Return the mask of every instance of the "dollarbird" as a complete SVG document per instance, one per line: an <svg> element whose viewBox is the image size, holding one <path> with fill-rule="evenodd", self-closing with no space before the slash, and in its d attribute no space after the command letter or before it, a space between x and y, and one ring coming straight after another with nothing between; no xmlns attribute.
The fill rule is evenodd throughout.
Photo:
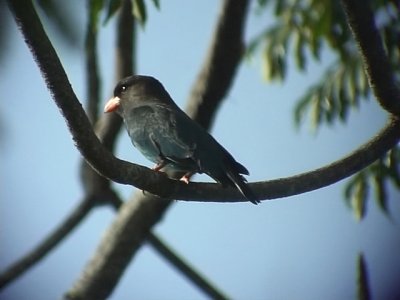
<svg viewBox="0 0 400 300"><path fill-rule="evenodd" d="M180 180L188 184L193 173L205 173L224 186L236 187L248 200L255 204L259 202L253 192L248 186L245 179L241 174L249 175L248 170L241 164L202 127L188 116L177 106L163 86L157 79L149 76L135 75L123 79L117 84L114 90L114 95L105 105L104 112L111 112L116 111L122 118L133 145L148 159L156 164L153 170L158 171L166 167L184 174Z"/></svg>

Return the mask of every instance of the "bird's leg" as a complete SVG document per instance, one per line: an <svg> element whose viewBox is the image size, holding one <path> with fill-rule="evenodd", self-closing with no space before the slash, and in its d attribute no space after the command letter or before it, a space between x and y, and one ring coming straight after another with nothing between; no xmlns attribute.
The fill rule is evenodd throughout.
<svg viewBox="0 0 400 300"><path fill-rule="evenodd" d="M193 172L189 172L187 173L179 179L181 180L179 181L182 181L187 184L189 184L190 177L195 173Z"/></svg>
<svg viewBox="0 0 400 300"><path fill-rule="evenodd" d="M162 161L156 164L152 169L153 170L158 172L159 171L164 167L167 165L167 161L166 160L162 160Z"/></svg>

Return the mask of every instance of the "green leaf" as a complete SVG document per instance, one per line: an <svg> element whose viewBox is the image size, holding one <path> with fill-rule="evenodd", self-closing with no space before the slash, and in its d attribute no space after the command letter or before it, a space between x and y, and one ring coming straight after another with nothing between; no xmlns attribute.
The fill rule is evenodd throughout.
<svg viewBox="0 0 400 300"><path fill-rule="evenodd" d="M368 273L367 264L365 259L363 253L359 253L358 257L357 258L356 270L357 278L357 299L360 300L368 300L371 298L370 295L370 290L368 277Z"/></svg>
<svg viewBox="0 0 400 300"><path fill-rule="evenodd" d="M136 20L140 23L143 28L147 20L147 13L146 6L144 0L131 0L132 8L132 14ZM122 0L109 0L109 2L106 17L104 23L107 23L109 20L121 6ZM153 4L159 11L160 7L160 1L158 0L152 0Z"/></svg>
<svg viewBox="0 0 400 300"><path fill-rule="evenodd" d="M387 204L387 195L385 182L386 182L383 176L375 176L373 179L374 186L375 190L376 200L380 209L386 214L388 213Z"/></svg>
<svg viewBox="0 0 400 300"><path fill-rule="evenodd" d="M284 53L285 52L281 52L276 55L276 62L275 60L277 73L276 76L277 78L283 81L285 79L286 75L287 68L286 63L286 59Z"/></svg>
<svg viewBox="0 0 400 300"><path fill-rule="evenodd" d="M318 18L313 27L314 34L319 37L320 36L324 36L328 35L330 30L334 26L332 22L332 1L323 1L323 3L320 2L322 1L316 1L314 7L318 6L318 10L317 10L319 14Z"/></svg>
<svg viewBox="0 0 400 300"><path fill-rule="evenodd" d="M310 39L310 46L311 52L314 58L314 59L319 60L320 58L321 42L321 40L317 35L313 34Z"/></svg>
<svg viewBox="0 0 400 300"><path fill-rule="evenodd" d="M276 0L275 13L276 17L277 16L281 15L284 10L287 6L286 0Z"/></svg>
<svg viewBox="0 0 400 300"><path fill-rule="evenodd" d="M146 6L145 5L144 0L131 0L132 4L132 11L133 15L137 21L141 24L142 28L145 25L147 18Z"/></svg>
<svg viewBox="0 0 400 300"><path fill-rule="evenodd" d="M366 202L368 194L368 187L367 180L366 171L361 171L352 177L345 189L345 197L346 201L350 206L357 221L361 220L365 217L366 209Z"/></svg>
<svg viewBox="0 0 400 300"><path fill-rule="evenodd" d="M104 4L104 0L89 0L89 11L90 9L89 25L91 29L93 32L97 32L98 30L98 26L100 13L103 8Z"/></svg>
<svg viewBox="0 0 400 300"><path fill-rule="evenodd" d="M152 0L153 3L156 8L156 9L160 10L160 1L158 0Z"/></svg>
<svg viewBox="0 0 400 300"><path fill-rule="evenodd" d="M398 146L389 151L388 158L388 168L390 176L393 181L397 187L400 187L400 172L399 168L400 162L400 150L399 146Z"/></svg>
<svg viewBox="0 0 400 300"><path fill-rule="evenodd" d="M261 46L267 43L270 33L271 30L269 28L263 31L252 39L250 41L247 46L246 53L246 55L251 55Z"/></svg>
<svg viewBox="0 0 400 300"><path fill-rule="evenodd" d="M312 106L311 108L311 112L312 124L314 130L320 124L321 120L322 113L321 112L320 98L319 97L317 94L314 94L311 99Z"/></svg>
<svg viewBox="0 0 400 300"><path fill-rule="evenodd" d="M122 2L122 0L109 0L106 16L104 21L103 24L106 24L120 7Z"/></svg>
<svg viewBox="0 0 400 300"><path fill-rule="evenodd" d="M352 75L351 70L354 67L351 65L349 65L345 72L343 77L345 81L344 84L344 88L346 92L346 96L347 100L351 103L353 98L356 106L357 108L359 105L358 96L356 93L356 89L355 82Z"/></svg>
<svg viewBox="0 0 400 300"><path fill-rule="evenodd" d="M334 71L333 77L334 76L333 88L335 91L335 96L336 96L335 100L337 104L338 108L338 114L336 115L340 121L345 121L347 117L348 113L349 103L347 95L347 89L346 91L347 85L345 75L346 70L343 66L338 66Z"/></svg>
<svg viewBox="0 0 400 300"><path fill-rule="evenodd" d="M271 52L270 47L266 48L265 48L263 52L263 60L262 69L263 77L268 81L272 80L273 78L274 69L272 56Z"/></svg>
<svg viewBox="0 0 400 300"><path fill-rule="evenodd" d="M296 127L300 127L299 126L304 119L308 111L312 97L311 95L314 93L315 88L309 88L309 89L305 95L298 101L295 107L294 114L294 118Z"/></svg>
<svg viewBox="0 0 400 300"><path fill-rule="evenodd" d="M304 49L305 43L305 41L302 34L298 31L296 31L295 34L295 43L294 41L295 55L296 63L297 67L301 70L305 70L306 66L306 58Z"/></svg>
<svg viewBox="0 0 400 300"><path fill-rule="evenodd" d="M355 216L358 221L362 220L365 216L366 208L365 210L366 204L365 206L367 194L367 185L365 180L363 177L363 179L359 181L355 187L355 191L354 192L352 201L353 211Z"/></svg>
<svg viewBox="0 0 400 300"><path fill-rule="evenodd" d="M367 78L365 72L361 66L360 64L360 67L356 69L358 69L357 80L357 84L360 90L363 97L367 97L367 96L369 92L369 87Z"/></svg>

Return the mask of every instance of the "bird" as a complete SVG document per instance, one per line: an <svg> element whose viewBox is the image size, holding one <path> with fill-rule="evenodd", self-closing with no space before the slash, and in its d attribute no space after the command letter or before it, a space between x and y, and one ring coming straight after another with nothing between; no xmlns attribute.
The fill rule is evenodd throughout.
<svg viewBox="0 0 400 300"><path fill-rule="evenodd" d="M244 175L249 175L249 171L241 164L201 126L187 115L173 100L160 81L151 76L139 75L132 75L119 81L115 87L112 98L108 100L104 108L104 113L117 112L122 118L133 145L149 160L155 163L153 170L162 172L165 167L182 173L181 181L188 183L191 176L196 173L205 173L222 185L236 187L246 199L255 204L260 202L247 184Z"/></svg>

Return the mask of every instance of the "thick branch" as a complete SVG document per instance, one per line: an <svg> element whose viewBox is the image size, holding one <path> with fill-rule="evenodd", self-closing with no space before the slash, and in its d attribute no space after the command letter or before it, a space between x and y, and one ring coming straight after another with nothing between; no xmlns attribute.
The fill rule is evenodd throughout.
<svg viewBox="0 0 400 300"><path fill-rule="evenodd" d="M76 144L84 157L101 173L113 180L121 183L133 185L160 195L178 196L178 199L190 198L195 200L244 201L237 192L230 189L223 189L215 184L205 184L193 183L188 186L165 178L161 175L144 168L116 159L106 150L102 146L91 129L90 124L72 90L53 48L47 38L30 2L25 0L10 1L8 1L13 10L18 25L40 68L48 86L57 104L65 117ZM150 229L161 217L170 202L160 201L153 197L139 195L137 201L128 202L100 246L101 262L95 257L89 265L88 270L93 267L94 271L110 267L111 276L89 278L91 281L98 279L104 288L100 295L105 296L111 292L134 252L140 246ZM384 131L367 146L359 150L344 161L340 161L332 165L313 172L285 179L253 184L252 187L258 192L260 199L269 199L293 195L331 184L353 173L374 160L396 144L399 139L399 122L395 119ZM228 69L224 67L225 60L215 61L215 65L204 67L211 69L208 81L212 74ZM213 99L213 97L205 97L206 91L192 92L192 100L202 104L204 99ZM203 124L209 124L212 118L205 117L202 122L200 110L193 109L191 114ZM242 6L240 10L245 15L247 2L235 1L227 1L227 5ZM219 24L235 24L240 18L232 19L223 15L226 19ZM209 82L201 85L206 90L211 86ZM348 169L340 169L346 164L351 164ZM218 38L216 38L214 47L218 48ZM225 48L225 54L229 53L230 48ZM241 47L231 47L236 51ZM232 29L227 25L226 32ZM218 104L209 106L216 108ZM227 87L223 83L220 87ZM233 78L233 72L231 77L229 83ZM225 95L224 91L219 95ZM308 185L303 188L302 184ZM321 178L325 176L329 179Z"/></svg>
<svg viewBox="0 0 400 300"><path fill-rule="evenodd" d="M30 0L9 0L9 5L13 13L18 26L20 30L23 34L26 42L31 51L57 106L65 119L75 144L90 165L100 173L112 180L121 183L127 184L128 182L120 182L129 178L129 182L133 179L135 187L157 193L158 188L152 190L151 185L157 186L158 179L160 185L165 191L159 194L170 194L171 185L167 182L173 182L163 176L144 167L128 163L115 158L100 142L94 133L90 123L73 91L56 53L44 31L43 27Z"/></svg>
<svg viewBox="0 0 400 300"><path fill-rule="evenodd" d="M35 248L30 252L8 268L0 276L0 288L4 287L37 263L60 243L88 214L90 210L98 204L107 203L111 203L114 207L121 204L121 200L116 195L110 188L109 181L97 173L87 164L83 162L81 168L82 177L87 196L82 201L64 221ZM92 0L88 0L87 6L88 14L88 22L85 42L86 58L87 102L87 110L89 118L94 123L98 117L98 108L100 101L100 83L98 71L97 54L97 31L96 24L90 21L93 5L91 5ZM122 78L132 73L133 38L134 34L133 20L130 6L126 11L120 19L119 26L123 35L119 37L117 43L118 52L120 52L119 59L117 62L117 73L118 78ZM121 126L121 122L120 118L110 115L103 115L97 126L97 132L99 137L108 149L112 149L115 143L117 134ZM130 1L126 1L130 5Z"/></svg>
<svg viewBox="0 0 400 300"><path fill-rule="evenodd" d="M108 298L121 276L126 267L129 263L133 255L147 238L149 234L149 229L153 226L160 215L164 212L168 202L164 201L161 202L154 199L149 198L139 201L129 201L124 203L118 212L118 216L107 231L100 245L96 251L96 255L91 259L72 288L68 292L65 296L66 299L104 299ZM139 215L139 217L134 216Z"/></svg>
<svg viewBox="0 0 400 300"><path fill-rule="evenodd" d="M90 129L90 125L69 85L65 74L54 51L49 42L33 9L22 9L15 8L16 19L42 71L56 102L62 110L78 148L89 162L96 167L99 172L118 183L130 184L155 194L173 197L177 199L208 200L221 201L230 198L234 201L243 201L238 193L230 189L224 189L217 185L194 183L187 185L167 179L162 175L143 167L114 158L109 152L102 147L98 140ZM294 195L300 192L294 190L290 193L286 192L269 194L267 190L278 190L282 180L253 184L260 199L268 199ZM385 135L386 139L391 139L383 147L379 147L380 138L376 139L370 146L382 150L374 156L374 160L396 144L398 140L398 130L392 130L398 126L398 122L394 121ZM335 182L353 174L354 167L348 173L342 173L342 177L334 180L327 179L325 183L316 185L315 189ZM370 163L370 159L364 161L352 155L349 160L359 161L359 169ZM299 175L283 181L294 186L294 180L302 179L304 175ZM329 167L323 169L324 173L317 173L323 176L330 173L337 164L335 163ZM26 4L24 0L12 1L11 3L22 2ZM313 190L310 186L307 190Z"/></svg>
<svg viewBox="0 0 400 300"><path fill-rule="evenodd" d="M393 114L400 117L400 89L396 83L392 67L386 54L382 40L374 21L374 16L370 6L370 1L362 0L342 0L341 2L347 18L347 21L352 31L358 46L364 62L366 72L372 89L378 101L384 109Z"/></svg>
<svg viewBox="0 0 400 300"><path fill-rule="evenodd" d="M241 0L236 3L229 1L224 1L221 8L216 28L207 55L193 87L189 99L186 110L189 115L205 128L209 129L220 104L227 93L234 80L237 68L243 55L244 48L243 35L245 19L247 15L247 11L248 1Z"/></svg>
<svg viewBox="0 0 400 300"><path fill-rule="evenodd" d="M139 192L132 200L125 204L102 241L94 256L85 268L81 277L67 295L68 298L77 299L83 295L88 298L105 298L111 293L130 260L134 254L144 241L153 225L160 220L171 202L150 195L146 196ZM190 101L196 103L190 113L196 120L207 119L206 115L213 115L215 111L195 108L204 104L206 108L208 99L212 99L216 102L212 107L216 109L221 98L226 92L234 77L234 71L239 63L241 55L240 48L234 43L242 44L242 35L245 16L247 11L248 1L228 0L224 1L218 27L224 26L224 30L217 30L220 36L216 35L211 45L207 61L204 65L205 70L213 70L208 77L203 74L196 82L198 96L192 96ZM232 70L230 75L221 76L220 91L214 81L219 73L223 74L227 70ZM214 61L214 52L225 53L226 59ZM218 96L206 92L212 85ZM206 128L210 125L211 117L202 123ZM231 36L231 43L225 44L227 35ZM236 7L235 14L226 14L232 11L232 7ZM200 96L208 94L207 98ZM237 27L237 22L242 23ZM176 181L170 186L175 186Z"/></svg>
<svg viewBox="0 0 400 300"><path fill-rule="evenodd" d="M202 291L213 299L228 299L224 294L213 285L203 276L191 266L180 256L169 247L155 234L149 233L147 240L150 246L162 256L174 267L179 271L190 281ZM112 198L113 200L113 206L117 212L123 204L123 201L116 196Z"/></svg>
<svg viewBox="0 0 400 300"><path fill-rule="evenodd" d="M116 49L116 73L117 81L125 77L134 73L134 45L136 32L133 20L131 2L132 1L123 1L120 15L118 19ZM121 129L122 121L118 115L114 114L104 114L98 120L95 127L96 133L102 143L108 150L113 151L117 138L118 133ZM93 28L89 28L87 46L91 51L87 52L87 67L88 79L88 94L93 97L98 96L99 84L96 85L98 77L96 65L97 47L96 43L97 39L97 34ZM87 194L94 193L98 193L102 190L108 190L110 187L110 181L98 173L89 165L84 160L81 165L81 178ZM93 98L92 104L93 106L92 108L96 113L99 105L99 99L95 102ZM97 90L96 94L94 91L95 87ZM92 13L89 8L89 15Z"/></svg>
<svg viewBox="0 0 400 300"><path fill-rule="evenodd" d="M352 175L361 170L383 156L388 151L397 145L400 140L400 122L398 118L393 118L384 129L383 129L372 139L349 155L328 165L315 170L290 177L268 181L264 181L250 184L251 187L256 193L260 199L274 199L287 197L311 191L333 184ZM188 185L180 182L175 182L173 195L174 199L179 200L211 202L239 202L248 201L235 189L223 189L219 185L210 183L197 183L193 182Z"/></svg>
<svg viewBox="0 0 400 300"><path fill-rule="evenodd" d="M129 184L152 193L170 198L210 201L245 201L234 189L224 189L215 184L193 183L187 185L167 178L161 174L151 171L147 168L114 158L100 143L93 133L88 120L68 83L66 76L53 49L48 40L33 9L28 9L25 5L24 9L14 8L17 21L42 71L57 104L61 108L78 148L82 154L100 173L117 182L124 184ZM376 139L345 160L353 165L349 168L343 168L347 172L340 171L341 176L332 176L337 170L336 166L345 165L340 161L319 170L290 178L252 184L260 199L269 199L289 196L319 188L333 183L349 176L361 169L382 155L397 143L399 138L398 121L394 120ZM282 183L295 187L299 187L305 178L313 179L316 173L319 177L317 185L310 184L307 188L294 188L281 190ZM358 157L358 154L369 153L369 147L374 150L369 154ZM12 1L12 3L21 2L26 4L24 0ZM218 67L214 66L214 72L219 72ZM192 96L193 101L199 100ZM208 84L202 84L206 88ZM198 93L199 96L206 93Z"/></svg>
<svg viewBox="0 0 400 300"><path fill-rule="evenodd" d="M109 118L104 118L98 127L100 128L99 133L100 137L106 145L107 148L112 148L115 141L116 132L117 132L120 126L120 122L118 118L113 119ZM128 75L132 73L132 72L128 66L132 64L127 63L124 61L120 61L117 65L121 66L119 70L120 76L118 77L123 77ZM123 38L119 38L119 42L120 41L124 40L124 45L122 46L118 43L120 51L125 53L133 52L125 49L130 48L125 44L127 44L127 35L126 30L123 31L120 31ZM97 74L91 74L90 78L91 84L89 84L90 88L89 94L96 98L97 96L92 94L93 90L97 84L96 82ZM48 243L47 242L43 245L47 250L43 250L44 248L40 247L40 251L35 251L34 257L39 253L45 253L48 251ZM89 73L95 71L96 69L93 64L93 61L88 61L88 67ZM98 184L94 184L97 188L94 189L99 193L100 193ZM33 263L31 254L27 259ZM95 40L92 35L91 39L91 43L95 43ZM131 9L123 10L129 14L130 10ZM129 28L129 26L123 26L124 24L119 24L125 28ZM120 55L117 57L126 56L126 55ZM62 108L62 103L58 105ZM27 260L24 258L23 263ZM90 188L87 190L95 190ZM98 202L104 202L104 198L103 200ZM12 269L20 269L20 267ZM84 117L82 122L85 122ZM155 236L150 236L153 237L153 241ZM94 103L97 101L93 101L93 105ZM53 241L54 242L54 239L50 239ZM37 59L40 61L40 58ZM46 69L46 66L43 67ZM69 225L69 222L66 223ZM92 108L93 110L94 104ZM85 204L86 202L82 203Z"/></svg>

